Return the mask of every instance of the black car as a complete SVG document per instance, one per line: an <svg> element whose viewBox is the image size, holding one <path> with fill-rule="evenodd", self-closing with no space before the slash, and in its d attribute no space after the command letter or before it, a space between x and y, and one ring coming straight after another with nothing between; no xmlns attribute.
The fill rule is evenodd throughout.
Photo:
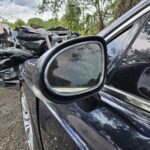
<svg viewBox="0 0 150 150"><path fill-rule="evenodd" d="M19 78L19 83L21 91L20 95L23 118L25 131L30 149L35 150L41 149L48 150L54 149L63 150L74 150L78 149L87 150L113 150L117 149L132 150L150 150L150 37L150 0L144 0L101 32L96 36L83 37L72 39L62 43L46 52L39 58L31 59L27 60L20 69ZM8 88L11 81L6 82Z"/></svg>

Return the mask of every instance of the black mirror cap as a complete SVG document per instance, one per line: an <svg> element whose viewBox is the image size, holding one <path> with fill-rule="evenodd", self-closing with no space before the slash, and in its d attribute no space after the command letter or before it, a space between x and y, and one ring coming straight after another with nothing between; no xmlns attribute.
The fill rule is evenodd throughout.
<svg viewBox="0 0 150 150"><path fill-rule="evenodd" d="M107 59L107 48L105 40L102 37L98 36L87 36L85 37L81 37L69 40L60 44L61 45L56 46L49 50L40 57L37 62L36 67L36 83L35 83L38 87L42 94L49 100L56 103L63 104L70 103L76 100L83 99L88 97L96 93L103 87L104 83L105 75L106 75ZM104 69L104 73L103 78L104 76L102 83L95 89L91 91L86 92L78 95L72 96L61 96L57 94L50 90L49 89L46 85L44 78L44 74L46 67L51 59L52 59L54 55L55 55L59 52L65 48L66 48L75 44L79 44L83 42L87 42L88 41L95 41L99 42L103 45L104 51L104 61L105 59L104 65L105 63Z"/></svg>

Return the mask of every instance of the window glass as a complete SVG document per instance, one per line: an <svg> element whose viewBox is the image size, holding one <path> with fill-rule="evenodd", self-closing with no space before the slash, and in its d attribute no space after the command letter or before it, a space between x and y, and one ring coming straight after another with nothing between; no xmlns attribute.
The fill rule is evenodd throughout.
<svg viewBox="0 0 150 150"><path fill-rule="evenodd" d="M150 99L150 19L144 26L142 31L141 31L139 35L129 50L127 54L124 58L115 75L112 79L111 81L111 85L120 89L144 98Z"/></svg>
<svg viewBox="0 0 150 150"><path fill-rule="evenodd" d="M113 40L108 44L107 43L107 47L108 61L108 65L118 54L119 53L122 51L122 45L125 40L125 38L126 38L128 34L131 29L129 29L127 30L121 34L116 38Z"/></svg>

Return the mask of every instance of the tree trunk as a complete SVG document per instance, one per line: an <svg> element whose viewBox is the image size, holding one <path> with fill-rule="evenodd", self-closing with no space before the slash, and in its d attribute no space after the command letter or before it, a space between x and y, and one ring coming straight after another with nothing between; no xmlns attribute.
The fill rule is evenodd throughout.
<svg viewBox="0 0 150 150"><path fill-rule="evenodd" d="M114 12L114 19L116 19L121 16L135 5L142 0L119 0L118 4L117 2L116 10Z"/></svg>
<svg viewBox="0 0 150 150"><path fill-rule="evenodd" d="M104 24L102 16L100 14L99 19L99 31L100 31L104 28Z"/></svg>

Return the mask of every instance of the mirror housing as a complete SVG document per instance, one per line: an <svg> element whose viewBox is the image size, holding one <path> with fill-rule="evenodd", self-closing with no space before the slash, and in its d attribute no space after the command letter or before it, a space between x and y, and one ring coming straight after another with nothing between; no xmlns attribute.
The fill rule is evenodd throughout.
<svg viewBox="0 0 150 150"><path fill-rule="evenodd" d="M98 92L103 86L104 81L105 77L107 61L106 63L107 53L106 43L102 37L96 36L89 36L87 37L83 37L72 39L61 44L55 47L48 51L42 56L37 60L36 67L34 85L38 86L37 87L46 98L54 102L59 103L68 103L72 101L85 98L90 96Z"/></svg>

